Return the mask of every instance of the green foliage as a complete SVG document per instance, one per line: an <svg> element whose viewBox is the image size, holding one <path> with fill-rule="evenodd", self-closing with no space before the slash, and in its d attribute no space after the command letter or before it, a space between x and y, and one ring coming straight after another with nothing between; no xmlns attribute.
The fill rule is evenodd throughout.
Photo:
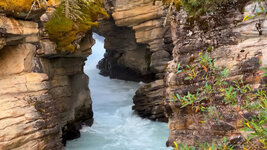
<svg viewBox="0 0 267 150"><path fill-rule="evenodd" d="M228 2L233 0L181 0L181 4L182 6L188 14L195 17L196 16L200 16L208 12L214 11L215 10L220 6L227 3Z"/></svg>
<svg viewBox="0 0 267 150"><path fill-rule="evenodd" d="M262 14L267 14L267 9L264 8L263 3L264 1L266 5L267 0L254 0L258 2L256 3L255 4L255 5L253 9L254 11L253 10L252 14L247 14L243 19L243 21L245 21L256 17Z"/></svg>
<svg viewBox="0 0 267 150"><path fill-rule="evenodd" d="M49 38L57 44L57 50L65 50L74 51L76 48L73 43L76 39L79 33L84 33L89 30L90 30L92 26L97 26L98 24L97 20L100 15L105 17L109 17L109 16L102 6L103 4L103 0L64 0L57 8L55 12L54 11L54 16L45 24L45 28L49 35Z"/></svg>
<svg viewBox="0 0 267 150"><path fill-rule="evenodd" d="M176 71L177 74L183 71L181 69L180 71L181 65L182 64L178 63L177 66L176 70L177 68L177 73Z"/></svg>
<svg viewBox="0 0 267 150"><path fill-rule="evenodd" d="M244 149L261 149L267 146L266 140L267 138L267 96L266 92L262 89L254 90L247 84L241 79L233 81L229 81L228 78L229 74L226 68L222 70L214 66L215 59L211 58L208 53L199 53L199 60L195 60L200 64L182 66L179 62L177 68L177 74L184 74L185 76L184 80L192 80L190 81L200 80L206 82L204 86L202 86L195 91L188 92L185 96L179 93L171 93L170 96L173 99L169 101L174 102L180 106L180 108L190 107L196 112L201 111L208 114L206 115L206 119L214 120L218 122L224 122L223 113L216 106L219 100L215 101L215 95L221 97L220 103L226 105L230 105L232 109L231 111L244 120L244 128L241 130L249 131L248 137L243 137L246 141L244 144ZM266 77L266 69L262 68L260 69L264 72L261 77ZM179 149L185 149L192 150L188 146L184 145L183 147L179 147ZM243 112L247 112L250 116L249 118L245 116ZM207 120L202 122L207 122ZM215 149L219 149L218 147Z"/></svg>
<svg viewBox="0 0 267 150"><path fill-rule="evenodd" d="M73 51L76 49L75 40L79 39L80 33L84 33L91 29L92 26L96 26L98 25L97 21L100 15L105 17L109 17L109 16L102 6L103 6L103 0L5 0L0 2L0 9L4 9L4 10L17 13L22 11L30 13L32 8L37 6L42 8L49 6L47 5L54 6L60 5L56 9L52 18L45 24L45 28L49 36L50 40L56 42L57 46L57 50L66 50Z"/></svg>
<svg viewBox="0 0 267 150"><path fill-rule="evenodd" d="M199 107L195 105L199 104L203 99L204 101L204 98L199 96L199 93L193 94L188 91L187 95L183 96L179 96L181 95L177 93L177 94L173 96L173 100L169 100L172 101L179 101L181 104L181 108L183 108L189 105L193 106L191 107L196 107L194 106ZM200 108L201 110L205 108L202 108L204 107Z"/></svg>
<svg viewBox="0 0 267 150"><path fill-rule="evenodd" d="M174 0L173 3L177 10L180 10L181 7L183 7L187 13L191 16L196 17L200 16L208 12L210 12L214 11L219 7L228 3L228 2L232 2L234 0ZM171 1L172 0L162 0L162 2L166 5L170 5Z"/></svg>
<svg viewBox="0 0 267 150"><path fill-rule="evenodd" d="M222 94L221 94L224 98L225 103L227 104L231 103L234 104L236 103L236 99L237 93L234 89L234 88L231 84L230 87L222 88L221 90Z"/></svg>
<svg viewBox="0 0 267 150"><path fill-rule="evenodd" d="M46 0L37 0L39 1L35 0L1 0L0 3L0 9L2 9L6 11L14 12L18 13L16 12L26 12L30 11L30 10L32 6L33 5L38 3L38 7L42 7L46 5Z"/></svg>
<svg viewBox="0 0 267 150"><path fill-rule="evenodd" d="M0 4L0 8L5 9L3 10L14 11L26 11L24 10L28 11L30 8L34 0L9 0L5 1L1 1Z"/></svg>
<svg viewBox="0 0 267 150"><path fill-rule="evenodd" d="M261 68L261 69L264 73L262 76L262 78L267 76L267 69L265 68Z"/></svg>
<svg viewBox="0 0 267 150"><path fill-rule="evenodd" d="M247 132L248 132L252 133L248 135L246 144L250 147L254 148L256 146L252 145L251 146L251 141L256 141L260 142L260 144L264 146L261 146L267 148L267 95L266 91L262 90L263 89L258 89L256 95L251 95L251 97L254 96L253 98L257 99L254 101L250 101L247 98L246 105L242 106L247 110L254 113L250 118L244 118L244 126L243 130Z"/></svg>
<svg viewBox="0 0 267 150"><path fill-rule="evenodd" d="M174 0L172 5L174 5L178 11L181 7L184 8L188 15L192 16L192 17L196 18L206 13L214 12L215 11L220 7L227 4L235 2L234 0ZM256 4L254 9L256 14L257 15L253 15L249 14L244 17L243 21L247 20L264 13L265 13L266 15L267 11L262 5L261 2L266 2L266 0L253 0L257 2L258 2L259 8L260 9L256 9ZM173 1L169 0L162 0L162 2L166 5L171 5L169 4ZM157 0L153 0L154 2ZM242 2L241 0L239 1Z"/></svg>
<svg viewBox="0 0 267 150"><path fill-rule="evenodd" d="M73 45L71 43L75 40L76 36L76 35L79 31L76 26L75 26L73 21L69 19L64 16L55 16L48 22L47 22L45 27L49 35L49 38L53 41L55 41L57 45L57 49L62 49L64 48L68 50L73 50L75 49Z"/></svg>
<svg viewBox="0 0 267 150"><path fill-rule="evenodd" d="M207 52L203 54L201 53L199 53L200 60L200 64L206 67L214 68L213 67L215 59L213 59L210 57L209 57Z"/></svg>
<svg viewBox="0 0 267 150"><path fill-rule="evenodd" d="M239 2L241 3L245 1L239 0L195 0L160 0L166 5L174 5L178 11L182 8L187 12L187 14L195 19L199 17L204 14L214 12L223 6L225 8L229 7L229 4L233 5L235 2ZM252 0L250 1L255 1L259 3L255 4L254 12L255 10L254 14L247 14L243 19L243 21L253 18L260 15L261 14L267 14L267 11L262 4L267 2L266 0ZM157 0L153 0L155 4L155 2ZM228 7L227 5L228 3Z"/></svg>
<svg viewBox="0 0 267 150"><path fill-rule="evenodd" d="M177 144L175 141L174 143L175 147L174 150L199 150L197 149L202 150L232 150L234 149L233 146L229 145L228 144L226 137L224 137L221 142L221 144L217 144L213 143L212 144L206 143L201 144L196 147L194 146L189 146L186 144Z"/></svg>
<svg viewBox="0 0 267 150"><path fill-rule="evenodd" d="M179 10L181 6L181 1L179 0L173 0L173 1L173 3L177 10ZM172 1L172 0L162 0L163 4L167 5L171 5L170 4ZM154 0L154 1L155 1L156 0Z"/></svg>

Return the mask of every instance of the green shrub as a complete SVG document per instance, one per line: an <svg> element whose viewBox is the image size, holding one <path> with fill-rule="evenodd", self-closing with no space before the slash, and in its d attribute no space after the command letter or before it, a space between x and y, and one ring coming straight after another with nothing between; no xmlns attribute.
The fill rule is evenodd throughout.
<svg viewBox="0 0 267 150"><path fill-rule="evenodd" d="M234 1L232 0L180 0L182 6L189 15L194 16L200 16L206 13L206 12L210 12L215 10L220 6L229 2Z"/></svg>
<svg viewBox="0 0 267 150"><path fill-rule="evenodd" d="M242 137L245 139L245 143L242 144L244 150L249 149L265 149L267 146L267 94L265 90L262 90L267 87L263 84L263 89L259 89L255 90L253 89L241 79L235 80L234 81L228 80L228 72L226 68L222 70L214 66L215 59L211 58L208 53L200 53L198 63L193 65L188 65L184 66L179 63L177 65L177 74L185 74L185 80L192 80L190 81L201 80L202 82L206 82L205 85L199 88L193 92L188 92L185 96L180 93L171 93L169 101L174 102L182 109L186 107L193 109L196 113L201 110L207 118L202 122L208 122L212 120L216 122L225 122L221 114L225 113L217 109L218 100L216 100L215 95L221 97L220 103L226 106L230 106L230 111L234 113L234 115L242 119L244 124L243 128L235 130L242 130L250 132L247 137ZM263 75L255 78L266 77L266 69L261 68ZM180 147L180 149L186 149L186 145ZM248 118L243 112L248 112L245 114L249 114ZM190 147L188 149L194 149L194 147ZM196 145L199 147L202 145ZM216 149L221 149L217 147Z"/></svg>
<svg viewBox="0 0 267 150"><path fill-rule="evenodd" d="M178 10L180 10L181 7L184 8L188 15L195 17L201 16L202 15L208 12L215 11L217 8L230 2L233 2L233 0L173 0L173 4L176 8ZM168 5L172 2L172 0L162 0L163 4Z"/></svg>
<svg viewBox="0 0 267 150"><path fill-rule="evenodd" d="M56 42L57 46L57 50L64 50L75 51L76 49L75 45L73 43L76 39L76 38L79 33L84 33L91 29L92 26L97 26L98 24L97 20L100 15L105 17L109 17L109 16L103 7L103 0L65 0L57 7L53 17L45 24L45 28L49 35L50 40Z"/></svg>

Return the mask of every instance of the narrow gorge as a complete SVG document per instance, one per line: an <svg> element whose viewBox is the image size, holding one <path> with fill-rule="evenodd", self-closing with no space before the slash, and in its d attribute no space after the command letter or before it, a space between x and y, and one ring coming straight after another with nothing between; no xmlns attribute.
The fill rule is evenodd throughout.
<svg viewBox="0 0 267 150"><path fill-rule="evenodd" d="M98 73L101 71L96 68L97 63L103 58L105 52L103 39L95 34L94 35L94 39L96 39L96 43L92 48L92 53L86 62L85 68L85 72L90 78L90 82L89 86L93 103L94 123L91 127L83 126L80 138L67 142L66 148L67 150L86 149L95 149L99 150L112 149L116 150L135 149L145 149L149 150L158 149L167 149L165 143L169 133L167 123L156 122L141 118L136 114L135 114L131 108L133 104L132 97L134 96L135 92L143 83L120 80L102 76Z"/></svg>
<svg viewBox="0 0 267 150"><path fill-rule="evenodd" d="M260 111L253 112L247 108L243 109L244 93L237 90L231 93L230 89L223 89L227 84L241 82L244 87L238 88L247 91L259 90L257 94L248 95L254 99L250 103L257 103L256 99L262 100L262 106L266 114L267 23L266 16L267 5L266 1L244 0L218 0L215 9L207 8L206 13L199 14L206 3L211 6L210 0L202 3L194 3L189 0L121 0L98 0L88 1L94 12L87 12L91 18L85 17L90 25L94 26L95 16L102 15L98 18L99 24L91 28L85 26L80 22L73 25L64 19L54 23L58 23L60 28L52 29L59 31L54 33L48 30L48 23L57 15L61 16L58 10L63 9L63 15L67 14L67 7L69 3L76 8L92 10L88 7L77 6L70 0L55 1L51 0L32 1L26 10L26 2L14 8L15 12L11 10L11 3L0 1L0 150L57 150L66 149L71 150L78 149L99 150L103 149L118 150L153 150L182 149L182 145L195 146L199 149L207 150L213 146L201 147L200 143L215 144L219 146L223 144L225 149L230 145L237 149L261 150L266 146L266 139L259 142L253 139L249 141L246 137L248 133L242 131L246 125L254 132L260 132L248 117L260 114ZM207 93L199 91L213 84L218 84L215 68L226 75L223 84L218 91ZM228 95L222 95L229 92L237 97L236 104L224 101ZM261 138L266 138L266 118L262 118L261 123ZM74 15L66 16L74 19L77 23L80 18ZM194 102L189 102L190 94L196 97ZM95 6L101 5L107 12L103 12ZM199 100L205 94L210 97ZM88 4L81 0L79 4ZM225 138L227 143L220 142ZM109 19L105 14L109 14Z"/></svg>

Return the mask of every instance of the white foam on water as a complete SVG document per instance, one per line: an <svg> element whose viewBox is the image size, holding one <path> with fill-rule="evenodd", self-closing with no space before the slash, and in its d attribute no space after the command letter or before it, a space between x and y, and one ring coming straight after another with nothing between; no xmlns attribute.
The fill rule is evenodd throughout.
<svg viewBox="0 0 267 150"><path fill-rule="evenodd" d="M93 101L94 123L91 127L83 127L81 130L81 137L77 139L67 142L66 150L164 150L171 149L164 146L168 136L169 131L166 123L153 122L149 120L140 118L140 117L133 113L131 108L133 104L132 99L136 91L143 83L132 82L113 79L99 75L99 70L95 68L99 60L103 58L104 52L104 38L94 34L94 39L96 39L96 44L92 47L93 51L85 65L85 72L90 78L90 82L89 84L91 92L91 97Z"/></svg>

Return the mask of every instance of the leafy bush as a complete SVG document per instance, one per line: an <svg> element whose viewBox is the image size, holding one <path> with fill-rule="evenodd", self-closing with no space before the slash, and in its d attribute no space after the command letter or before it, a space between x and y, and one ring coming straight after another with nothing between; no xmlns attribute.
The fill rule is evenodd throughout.
<svg viewBox="0 0 267 150"><path fill-rule="evenodd" d="M57 44L57 50L65 50L74 51L76 48L73 43L79 33L84 33L89 30L90 30L92 26L96 26L98 25L97 20L100 14L101 15L105 17L110 17L102 6L103 4L103 0L64 0L57 8L55 12L54 11L54 16L45 24L45 28L49 35L49 38Z"/></svg>

